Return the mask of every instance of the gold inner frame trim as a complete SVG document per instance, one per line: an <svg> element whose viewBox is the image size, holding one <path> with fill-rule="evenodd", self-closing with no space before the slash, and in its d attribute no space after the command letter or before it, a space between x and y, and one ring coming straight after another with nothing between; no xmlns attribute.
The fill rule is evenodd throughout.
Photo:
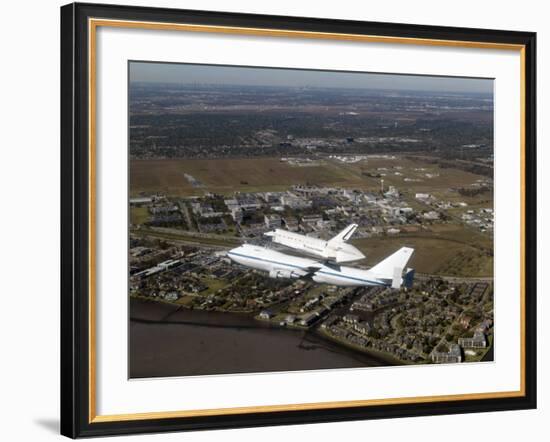
<svg viewBox="0 0 550 442"><path fill-rule="evenodd" d="M118 20L89 18L88 23L89 48L88 59L89 126L89 230L88 234L89 240L89 384L88 418L89 423L209 416L232 415L289 411L320 410L324 409L423 403L433 402L509 398L525 396L525 315L526 311L525 300L525 131L525 46L520 44L507 44L499 43L383 36L255 28ZM96 268L96 91L96 42L97 30L99 26L108 27L153 30L197 32L275 37L285 37L393 44L402 44L519 51L520 57L520 180L521 207L520 249L520 389L516 391L477 393L344 401L239 407L212 409L201 409L104 415L96 415L96 286L95 282Z"/></svg>
<svg viewBox="0 0 550 442"><path fill-rule="evenodd" d="M483 42L417 38L338 33L303 31L257 28L189 24L173 23L147 22L106 19L92 19L89 24L93 27L97 26L153 30L199 32L226 34L285 37L334 40L379 43L389 43L408 44L428 46L437 46L510 50L521 50L524 45L487 42Z"/></svg>

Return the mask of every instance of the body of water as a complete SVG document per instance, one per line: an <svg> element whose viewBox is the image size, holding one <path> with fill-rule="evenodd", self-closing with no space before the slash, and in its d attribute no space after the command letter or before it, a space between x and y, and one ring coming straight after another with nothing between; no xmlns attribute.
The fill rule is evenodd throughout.
<svg viewBox="0 0 550 442"><path fill-rule="evenodd" d="M223 374L343 368L380 366L389 364L372 356L343 347L311 331L284 329L257 321L247 315L189 310L165 303L130 299L129 349L130 378Z"/></svg>

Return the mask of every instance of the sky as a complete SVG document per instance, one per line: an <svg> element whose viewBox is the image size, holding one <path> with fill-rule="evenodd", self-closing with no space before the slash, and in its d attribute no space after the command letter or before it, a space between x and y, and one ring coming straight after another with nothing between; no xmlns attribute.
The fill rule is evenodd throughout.
<svg viewBox="0 0 550 442"><path fill-rule="evenodd" d="M138 62L130 62L130 82L139 82L191 84L217 84L263 86L316 87L334 87L368 89L385 89L461 93L466 92L491 94L493 90L493 79L486 79L408 75L401 75L304 70L294 69L263 68L169 63Z"/></svg>

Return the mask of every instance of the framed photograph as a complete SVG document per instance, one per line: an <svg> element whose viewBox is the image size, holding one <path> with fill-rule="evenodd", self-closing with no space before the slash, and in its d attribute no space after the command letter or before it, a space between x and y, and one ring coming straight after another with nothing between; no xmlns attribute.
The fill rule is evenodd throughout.
<svg viewBox="0 0 550 442"><path fill-rule="evenodd" d="M61 433L72 437L289 424L536 408L535 33L88 4L72 4L61 7Z"/></svg>

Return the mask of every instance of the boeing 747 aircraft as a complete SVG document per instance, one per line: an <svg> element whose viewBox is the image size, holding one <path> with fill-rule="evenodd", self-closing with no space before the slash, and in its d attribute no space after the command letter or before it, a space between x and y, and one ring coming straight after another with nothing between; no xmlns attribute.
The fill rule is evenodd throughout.
<svg viewBox="0 0 550 442"><path fill-rule="evenodd" d="M357 248L347 243L357 228L357 224L351 224L336 236L327 241L321 239L315 238L281 229L277 229L271 232L264 233L266 236L270 236L273 242L280 244L306 254L316 256L338 263L357 261L365 258L365 255L360 252Z"/></svg>
<svg viewBox="0 0 550 442"><path fill-rule="evenodd" d="M245 266L267 272L271 278L310 278L315 282L341 286L389 286L393 288L408 287L412 285L414 274L414 269L404 269L414 250L405 246L368 270L342 266L334 263L320 262L314 259L294 256L256 245L245 244L228 252L227 256L235 262Z"/></svg>

